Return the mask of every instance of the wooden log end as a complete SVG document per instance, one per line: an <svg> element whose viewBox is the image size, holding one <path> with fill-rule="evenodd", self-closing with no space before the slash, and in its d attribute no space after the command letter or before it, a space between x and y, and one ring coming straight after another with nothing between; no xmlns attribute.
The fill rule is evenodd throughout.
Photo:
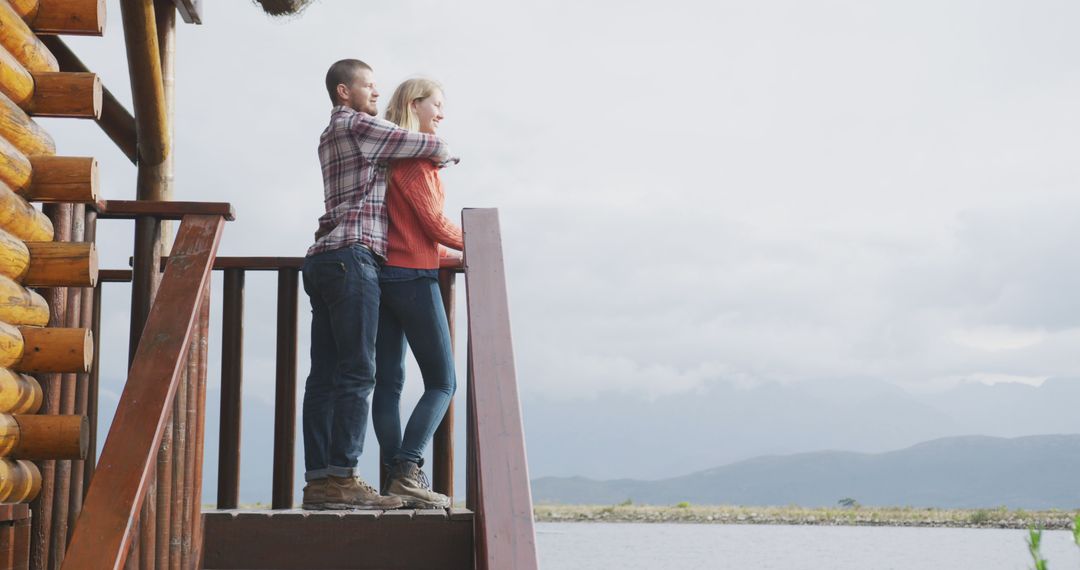
<svg viewBox="0 0 1080 570"><path fill-rule="evenodd" d="M48 35L80 35L99 36L103 35L106 20L106 5L105 0L40 0L39 5L32 18L24 14L24 19L36 33Z"/></svg>
<svg viewBox="0 0 1080 570"><path fill-rule="evenodd" d="M29 252L29 265L23 277L23 284L32 287L94 287L97 283L99 271L96 250L91 242L36 242L25 242Z"/></svg>
<svg viewBox="0 0 1080 570"><path fill-rule="evenodd" d="M34 373L84 373L89 371L93 361L93 336L90 330L85 328L41 327L19 327L24 343L22 355L13 368L21 372Z"/></svg>
<svg viewBox="0 0 1080 570"><path fill-rule="evenodd" d="M99 173L97 160L91 157L35 156L29 159L32 174L29 185L20 193L26 200L41 202L86 203L96 203L99 199Z"/></svg>
<svg viewBox="0 0 1080 570"><path fill-rule="evenodd" d="M34 116L98 119L102 115L103 87L100 79L96 74L87 72L33 72L33 94L26 106L27 112Z"/></svg>
<svg viewBox="0 0 1080 570"><path fill-rule="evenodd" d="M11 452L12 458L34 460L64 459L77 460L85 459L89 441L89 425L87 417L83 415L16 415L12 416L18 425L18 440Z"/></svg>
<svg viewBox="0 0 1080 570"><path fill-rule="evenodd" d="M13 325L45 326L49 320L49 308L45 299L39 294L23 287L8 277L0 276L0 320Z"/></svg>
<svg viewBox="0 0 1080 570"><path fill-rule="evenodd" d="M41 489L42 477L39 469L30 461L20 460L0 459L0 502L15 503L29 502L36 498Z"/></svg>

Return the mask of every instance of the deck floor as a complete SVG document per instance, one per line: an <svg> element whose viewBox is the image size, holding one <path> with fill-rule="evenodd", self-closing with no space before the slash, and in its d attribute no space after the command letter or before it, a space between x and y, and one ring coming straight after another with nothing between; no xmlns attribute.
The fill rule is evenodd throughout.
<svg viewBox="0 0 1080 570"><path fill-rule="evenodd" d="M423 569L473 569L473 513L466 509L448 509L374 511L370 510L338 511L274 510L204 510L204 569L233 570L278 569L282 570Z"/></svg>

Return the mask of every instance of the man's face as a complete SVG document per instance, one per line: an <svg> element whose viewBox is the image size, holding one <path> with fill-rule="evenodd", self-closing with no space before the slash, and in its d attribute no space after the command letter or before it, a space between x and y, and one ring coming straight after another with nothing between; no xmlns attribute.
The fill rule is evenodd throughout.
<svg viewBox="0 0 1080 570"><path fill-rule="evenodd" d="M373 116L378 114L376 104L379 94L375 86L373 72L367 69L361 69L356 74L351 84L338 86L338 92L339 98L343 99L343 104L356 111L366 113Z"/></svg>

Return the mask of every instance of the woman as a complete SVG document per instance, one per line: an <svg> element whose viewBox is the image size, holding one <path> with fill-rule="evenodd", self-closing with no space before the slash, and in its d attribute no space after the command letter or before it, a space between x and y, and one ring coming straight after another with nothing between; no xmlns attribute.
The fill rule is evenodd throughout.
<svg viewBox="0 0 1080 570"><path fill-rule="evenodd" d="M450 502L448 496L432 491L425 475L420 470L423 451L443 417L456 388L456 382L449 328L437 280L440 257L447 256L444 246L458 250L463 248L461 229L443 215L444 196L437 165L428 159L410 159L392 162L386 203L389 220L387 260L380 273L381 301L378 335L376 343L376 384L373 398L372 417L383 463L389 467L390 476L384 488L385 494L401 497L407 508L447 508ZM403 128L435 135L443 116L443 94L439 84L427 79L410 79L395 89L385 117ZM399 406L403 383L406 338L421 371L425 389L402 434Z"/></svg>

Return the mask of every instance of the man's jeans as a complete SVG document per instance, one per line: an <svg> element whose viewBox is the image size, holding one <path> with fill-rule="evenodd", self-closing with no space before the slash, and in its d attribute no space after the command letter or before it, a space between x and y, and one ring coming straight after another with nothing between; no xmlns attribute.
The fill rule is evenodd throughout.
<svg viewBox="0 0 1080 570"><path fill-rule="evenodd" d="M420 270L387 266L382 269L380 286L382 291L376 357L376 385L373 399L372 420L380 445L380 456L384 464L407 460L422 464L423 451L443 417L456 388L455 370L448 323L438 284L435 270ZM406 339L420 368L425 389L402 434L399 403L405 376L404 368Z"/></svg>
<svg viewBox="0 0 1080 570"><path fill-rule="evenodd" d="M379 266L371 252L361 245L349 247L313 255L306 259L302 268L304 287L312 304L311 371L305 386L302 421L305 450L305 479L309 481L330 476L351 477L356 475L357 459L362 452L369 411L368 397L374 386L376 332L378 324L380 290L378 278Z"/></svg>

